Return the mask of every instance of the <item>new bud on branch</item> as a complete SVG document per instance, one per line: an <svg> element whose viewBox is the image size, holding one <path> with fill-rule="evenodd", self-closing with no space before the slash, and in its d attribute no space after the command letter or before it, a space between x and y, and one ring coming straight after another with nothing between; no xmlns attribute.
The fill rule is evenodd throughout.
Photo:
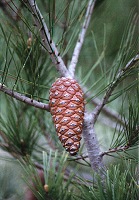
<svg viewBox="0 0 139 200"><path fill-rule="evenodd" d="M57 134L63 146L70 154L71 155L75 155L78 151L80 146L81 134L83 126L84 110L84 102L83 93L78 83L74 79L62 77L63 78L58 78L52 85L51 89L50 90L49 103L50 107L50 111L52 115L53 121L54 122Z"/></svg>

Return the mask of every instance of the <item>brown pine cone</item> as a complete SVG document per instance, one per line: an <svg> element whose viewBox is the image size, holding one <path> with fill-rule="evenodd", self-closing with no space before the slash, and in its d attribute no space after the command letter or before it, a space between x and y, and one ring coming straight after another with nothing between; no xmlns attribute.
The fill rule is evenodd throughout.
<svg viewBox="0 0 139 200"><path fill-rule="evenodd" d="M54 122L57 134L63 146L71 155L75 155L78 151L80 146L81 134L83 126L84 110L84 102L83 93L78 83L74 79L62 77L63 78L58 78L52 85L51 89L50 90L49 103L50 107L50 111L52 115L53 121Z"/></svg>

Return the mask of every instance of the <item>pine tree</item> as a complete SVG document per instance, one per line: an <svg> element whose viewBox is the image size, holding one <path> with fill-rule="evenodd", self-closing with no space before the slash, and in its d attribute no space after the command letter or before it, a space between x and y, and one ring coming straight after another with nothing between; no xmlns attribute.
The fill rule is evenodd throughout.
<svg viewBox="0 0 139 200"><path fill-rule="evenodd" d="M65 200L79 199L88 200L138 200L138 152L139 114L139 64L138 41L138 29L139 19L136 0L120 0L116 1L100 0L77 1L59 0L17 0L13 1L1 0L0 5L0 97L0 146L1 150L0 159L0 199L21 199L30 200L34 199Z"/></svg>

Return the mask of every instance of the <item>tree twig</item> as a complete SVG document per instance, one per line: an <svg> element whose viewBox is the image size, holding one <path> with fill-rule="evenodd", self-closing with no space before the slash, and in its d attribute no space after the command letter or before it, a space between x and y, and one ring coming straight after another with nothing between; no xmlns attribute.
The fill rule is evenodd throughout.
<svg viewBox="0 0 139 200"><path fill-rule="evenodd" d="M101 103L96 107L92 114L94 116L93 119L94 123L93 121L94 125L100 113L103 108L107 103L112 93L117 86L121 81L122 80L123 80L127 72L129 72L131 69L132 71L132 69L139 60L139 54L138 54L130 60L127 64L118 74L114 81L111 83L106 92Z"/></svg>
<svg viewBox="0 0 139 200"><path fill-rule="evenodd" d="M68 159L70 161L74 161L83 159L88 158L88 154L81 154L83 155L78 155L74 157L76 158L72 158Z"/></svg>
<svg viewBox="0 0 139 200"><path fill-rule="evenodd" d="M42 41L43 41L52 61L61 75L62 76L67 77L71 77L69 72L66 67L63 60L60 55L60 54L57 49L55 44L50 36L50 34L48 28L42 15L37 5L35 0L27 0L28 3L32 10L33 14L35 20L39 30L40 30L41 34Z"/></svg>
<svg viewBox="0 0 139 200"><path fill-rule="evenodd" d="M69 71L71 74L73 78L74 76L75 70L78 60L80 53L85 37L86 32L88 28L91 18L94 8L96 0L89 0L89 3L88 4L86 13L84 22L82 26L81 31L79 34L78 40L74 49L74 52L73 53L71 62L69 66Z"/></svg>
<svg viewBox="0 0 139 200"><path fill-rule="evenodd" d="M40 102L37 101L23 95L14 91L9 89L0 83L0 91L1 91L14 98L27 104L35 107L38 108L48 111L49 111L49 104L47 104Z"/></svg>
<svg viewBox="0 0 139 200"><path fill-rule="evenodd" d="M106 155L117 152L118 151L124 151L128 149L130 147L126 145L125 146L115 147L117 148L110 149L107 151L101 152L100 156L103 157L105 155Z"/></svg>

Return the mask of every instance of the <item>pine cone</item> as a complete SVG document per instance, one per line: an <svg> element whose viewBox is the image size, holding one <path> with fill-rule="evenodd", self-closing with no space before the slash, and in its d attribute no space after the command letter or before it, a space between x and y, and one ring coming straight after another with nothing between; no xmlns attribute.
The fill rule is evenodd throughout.
<svg viewBox="0 0 139 200"><path fill-rule="evenodd" d="M62 77L63 78L58 78L52 85L51 89L50 90L50 95L49 99L50 111L52 115L53 121L54 122L57 134L63 146L71 155L75 155L79 149L80 145L81 135L83 125L84 111L84 102L83 93L78 83L73 79Z"/></svg>

